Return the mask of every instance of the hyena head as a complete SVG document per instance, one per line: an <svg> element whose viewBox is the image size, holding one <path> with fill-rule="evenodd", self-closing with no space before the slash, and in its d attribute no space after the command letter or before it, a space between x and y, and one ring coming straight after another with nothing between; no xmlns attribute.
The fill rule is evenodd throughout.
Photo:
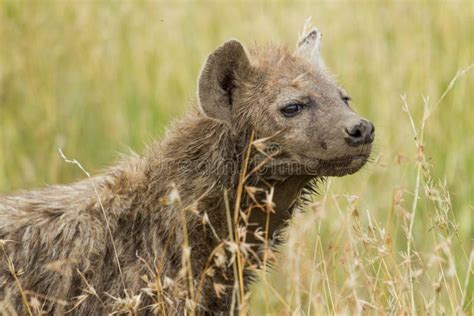
<svg viewBox="0 0 474 316"><path fill-rule="evenodd" d="M374 139L374 126L367 120L361 117L350 107L348 95L325 70L320 54L321 33L315 28L304 36L294 51L279 47L254 48L248 53L238 40L230 40L214 51L208 58L202 70L198 83L198 98L201 109L210 118L226 122L235 133L241 133L249 129L253 130L257 136L272 144L269 154L271 158L267 164L276 176L287 176L297 174L319 176L340 176L356 172L366 163L371 151L371 144Z"/></svg>

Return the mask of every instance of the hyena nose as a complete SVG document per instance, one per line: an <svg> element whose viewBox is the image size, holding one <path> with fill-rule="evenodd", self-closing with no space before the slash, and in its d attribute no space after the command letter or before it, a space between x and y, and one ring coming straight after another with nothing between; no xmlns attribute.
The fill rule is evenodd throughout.
<svg viewBox="0 0 474 316"><path fill-rule="evenodd" d="M368 144L373 142L374 138L375 128L372 123L364 119L360 119L360 120L350 127L345 129L346 134L345 141L351 146L357 146L363 144Z"/></svg>

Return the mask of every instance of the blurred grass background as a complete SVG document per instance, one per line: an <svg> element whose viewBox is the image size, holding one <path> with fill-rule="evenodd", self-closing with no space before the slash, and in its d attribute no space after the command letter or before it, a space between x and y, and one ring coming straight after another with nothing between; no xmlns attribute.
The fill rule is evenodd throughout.
<svg viewBox="0 0 474 316"><path fill-rule="evenodd" d="M0 193L55 183L66 183L84 177L79 170L64 162L57 151L60 147L68 157L78 159L88 171L97 172L111 164L119 152L127 152L128 146L139 153L149 141L162 134L170 120L182 114L194 100L197 74L207 54L229 37L237 38L248 45L272 42L294 45L306 18L310 16L323 33L323 55L328 67L353 98L353 107L362 115L373 121L377 129L373 163L355 175L331 181L330 193L323 188L321 193L329 197L324 216L319 218L320 230L309 213L297 219L289 231L290 243L281 249L281 258L266 281L255 286L252 307L255 314L289 313L311 302L318 306L318 297L329 288L338 302L344 302L347 289L343 275L344 266L335 249L343 249L350 240L346 235L339 235L340 225L350 213L337 211L337 196L348 194L357 196L362 224L366 225L369 219L366 210L392 236L393 256L399 263L407 245L401 218L391 216L395 192L405 192L400 204L409 211L412 203L416 174L417 150L408 117L402 110L401 95L405 94L416 124L423 116L423 95L436 104L458 70L474 63L474 6L472 1L446 2L441 1L403 2L369 1L365 2L339 1L318 3L258 2L182 2L23 1L1 0L0 5ZM461 294L464 280L468 278L467 303L473 294L472 271L468 271L468 255L472 251L474 199L474 75L472 70L458 81L429 119L425 132L425 151L433 178L444 181L450 193L452 208L449 215L457 225L454 239L450 239L456 270L461 279ZM439 245L431 234L433 213L429 199L420 198L413 229L415 247L427 256ZM313 258L313 251L316 234L322 241L322 249L336 251L331 261L322 260L332 276L329 286L313 272L323 251ZM420 285L417 306L421 308L425 297L438 297L435 312L450 307L448 301L455 295ZM353 286L361 292L367 284L361 282ZM432 272L435 280L440 269Z"/></svg>

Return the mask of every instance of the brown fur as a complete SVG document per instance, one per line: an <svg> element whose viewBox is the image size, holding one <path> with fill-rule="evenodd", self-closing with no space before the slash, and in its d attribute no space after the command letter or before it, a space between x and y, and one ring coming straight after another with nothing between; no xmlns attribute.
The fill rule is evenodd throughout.
<svg viewBox="0 0 474 316"><path fill-rule="evenodd" d="M224 193L227 193L232 218L237 197L241 170L248 149L251 153L247 173L264 161L270 168L247 176L239 209L239 224L248 228L241 241L251 243L249 251L258 255L247 254L245 285L251 280L250 265L260 263L262 242L254 236L259 227L265 227L267 213L261 210L271 211L268 237L272 238L286 223L294 208L311 187L311 181L325 176L342 175L354 172L362 166L370 152L370 144L357 147L346 146L339 127L335 130L332 126L345 126L358 117L341 103L340 89L321 67L283 48L254 49L248 54L236 40L223 45L208 59L201 75L198 99L201 111L196 109L171 126L164 139L149 147L143 156L132 156L100 175L69 185L57 185L34 191L0 197L0 311L15 310L22 314L39 309L58 316L70 310L76 315L99 315L114 311L137 313L181 313L186 309L195 310L190 301L198 299L197 312L228 312L231 308L234 279ZM318 109L320 117L313 116L309 111L298 118L285 119L275 106L295 97L295 93L304 94L304 98L319 98L318 103L334 109ZM277 151L266 160L265 151L269 143L276 145ZM250 144L252 135L257 139L268 138L262 150L257 140ZM291 161L297 168L277 169ZM190 261L184 255L187 243L191 250ZM192 273L192 294L187 281L191 269ZM272 189L274 193L272 201L267 200ZM223 291L216 290L216 286L225 286Z"/></svg>

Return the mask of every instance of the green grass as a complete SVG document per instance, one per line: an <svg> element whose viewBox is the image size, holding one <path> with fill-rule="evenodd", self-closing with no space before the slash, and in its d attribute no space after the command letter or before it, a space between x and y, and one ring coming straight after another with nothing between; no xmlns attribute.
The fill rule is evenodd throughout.
<svg viewBox="0 0 474 316"><path fill-rule="evenodd" d="M145 144L162 134L168 122L188 109L195 97L196 78L201 65L208 53L226 39L235 37L248 44L268 42L294 44L306 18L311 15L324 34L323 55L328 66L351 95L356 110L376 125L375 162L353 176L331 180L305 214L297 216L288 232L288 245L281 247L276 267L253 287L252 310L256 314L296 314L360 313L362 307L372 313L391 312L472 313L473 278L472 261L473 254L474 170L474 68L457 80L427 120L421 145L421 125L425 104L434 107L458 71L474 64L474 5L470 2L357 2L343 1L314 4L266 3L217 3L100 2L88 1L66 2L34 2L2 0L0 7L0 193L55 183L66 183L83 177L81 171L64 162L58 152L60 147L67 156L77 159L88 171L98 171L112 163L118 152L143 149ZM416 142L409 115L404 112L401 94L405 96L418 133ZM407 238L413 212L412 244ZM413 260L406 260L409 251Z"/></svg>

